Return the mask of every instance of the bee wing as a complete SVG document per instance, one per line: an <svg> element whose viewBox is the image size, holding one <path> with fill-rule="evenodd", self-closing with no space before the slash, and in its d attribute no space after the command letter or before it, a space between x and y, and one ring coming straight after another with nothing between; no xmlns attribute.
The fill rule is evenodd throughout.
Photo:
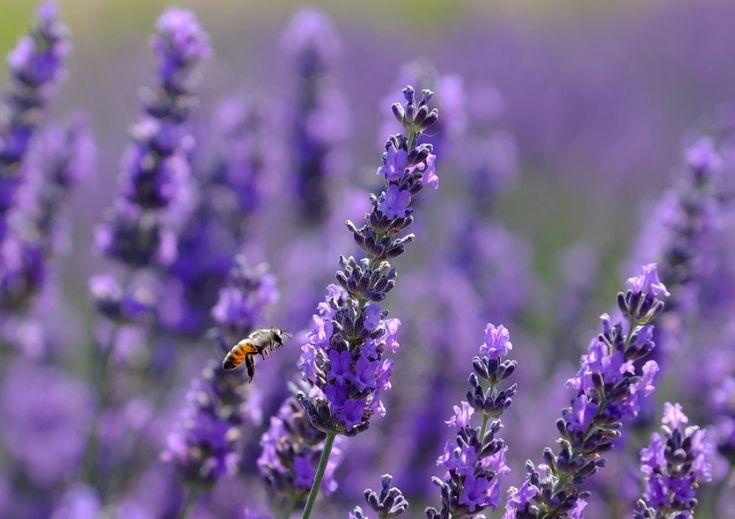
<svg viewBox="0 0 735 519"><path fill-rule="evenodd" d="M246 359L249 354L257 351L254 345L250 341L244 340L236 344L225 357L223 364L223 369L228 370L234 369L241 365Z"/></svg>

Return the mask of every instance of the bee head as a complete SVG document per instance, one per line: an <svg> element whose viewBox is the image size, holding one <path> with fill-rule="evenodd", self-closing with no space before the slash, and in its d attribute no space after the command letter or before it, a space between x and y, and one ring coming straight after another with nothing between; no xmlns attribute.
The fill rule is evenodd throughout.
<svg viewBox="0 0 735 519"><path fill-rule="evenodd" d="M292 334L288 331L276 328L272 328L272 339L280 345L284 343L284 338L287 339L291 338Z"/></svg>

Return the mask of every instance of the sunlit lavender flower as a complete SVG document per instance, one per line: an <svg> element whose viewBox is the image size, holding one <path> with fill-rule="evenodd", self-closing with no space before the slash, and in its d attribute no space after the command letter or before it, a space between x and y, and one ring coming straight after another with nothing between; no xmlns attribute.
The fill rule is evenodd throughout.
<svg viewBox="0 0 735 519"><path fill-rule="evenodd" d="M500 502L500 477L508 477L510 470L505 461L507 448L503 439L497 436L502 426L499 419L511 403L517 387L513 384L501 390L497 385L512 375L517 365L515 361L505 360L512 348L509 332L504 326L488 323L485 330L485 338L479 349L480 355L473 358L473 370L469 377L470 389L467 393L466 400L454 407L454 414L446 423L455 430L455 438L446 442L443 454L437 459L437 465L448 471L443 479L433 478L441 490L442 505L440 509L428 508L425 513L429 519L473 516L488 508L495 510ZM481 425L472 425L472 417L476 413L482 417Z"/></svg>
<svg viewBox="0 0 735 519"><path fill-rule="evenodd" d="M22 38L8 57L8 64L14 85L0 106L0 304L3 310L16 313L25 311L42 286L46 277L43 238L31 229L27 229L27 217L21 213L28 207L18 207L18 189L24 181L26 168L23 163L29 149L31 139L40 121L41 115L54 90L55 85L63 74L63 67L69 48L67 29L59 19L55 4L48 2L38 8L36 25L27 37Z"/></svg>
<svg viewBox="0 0 735 519"><path fill-rule="evenodd" d="M17 191L15 208L9 218L7 232L0 244L2 271L0 275L1 306L17 313L30 308L44 288L48 277L49 261L53 255L69 249L63 211L71 190L81 178L89 176L94 162L94 144L86 123L78 117L63 125L51 125L39 134L22 167L28 172L28 181Z"/></svg>
<svg viewBox="0 0 735 519"><path fill-rule="evenodd" d="M652 360L638 368L636 362L645 359L656 345L652 342L653 325L649 324L663 311L663 299L669 295L667 289L659 280L655 264L643 266L641 275L628 279L626 292L617 293L618 306L625 320L614 323L606 313L601 318L603 331L590 343L587 353L581 357L581 366L575 377L568 380L567 386L576 392L569 407L564 410L556 425L562 436L557 440L560 446L556 455L550 447L544 450L545 464L536 467L531 461L527 462L528 477L520 489L510 488L505 518L580 517L590 493L582 489L582 484L604 466L605 461L601 454L610 449L620 436L623 422L636 417L643 399L654 391L653 381L659 366Z"/></svg>
<svg viewBox="0 0 735 519"><path fill-rule="evenodd" d="M292 19L283 34L283 46L299 73L293 119L292 157L300 215L305 222L317 222L322 221L329 211L329 186L340 167L340 146L349 132L349 125L347 107L341 93L331 82L331 71L341 51L341 42L334 26L324 14L312 7L301 9Z"/></svg>
<svg viewBox="0 0 735 519"><path fill-rule="evenodd" d="M36 25L29 34L20 40L15 48L9 55L7 61L13 82L13 88L6 96L0 111L0 214L4 218L6 211L13 205L13 196L21 180L22 171L20 167L29 146L31 138L40 121L40 115L63 74L64 63L69 51L68 30L59 19L56 5L52 2L45 2L38 8Z"/></svg>
<svg viewBox="0 0 735 519"><path fill-rule="evenodd" d="M208 38L191 12L170 8L160 16L157 25L157 32L151 43L159 61L159 83L156 88L145 90L142 95L143 112L131 132L132 141L123 158L124 170L122 196L106 215L106 222L98 231L97 243L100 250L121 262L136 268L153 263L169 264L175 256L175 234L164 224L161 212L170 205L188 180L189 164L187 149L191 144L191 137L184 123L189 114L194 98L187 88L186 81L194 64L209 53Z"/></svg>
<svg viewBox="0 0 735 519"><path fill-rule="evenodd" d="M377 515L377 519L388 519L400 516L409 509L409 504L400 489L391 485L393 478L390 474L386 474L381 477L381 489L379 493L368 488L364 492L365 499L368 505ZM369 519L369 516L362 511L361 507L357 506L349 515L349 519Z"/></svg>
<svg viewBox="0 0 735 519"><path fill-rule="evenodd" d="M419 138L419 143L430 143L438 155L443 157L447 155L447 143L451 143L464 134L467 126L467 98L463 78L458 74L440 74L429 60L419 59L403 64L400 69L397 79L386 98L381 100L380 109L383 114L383 107L389 105L394 91L406 84L421 84L430 89L442 93L436 104L442 115L441 120L434 125L431 132L425 133ZM386 134L391 134L401 130L401 125L396 123L395 118L386 112L384 124L380 128L379 138L382 140Z"/></svg>
<svg viewBox="0 0 735 519"><path fill-rule="evenodd" d="M271 417L269 427L260 440L262 451L257 463L261 477L265 480L271 500L277 509L288 507L293 508L302 503L309 491L313 482L321 453L324 447L325 433L313 428L307 415L295 397L288 397L283 403L276 416ZM333 473L341 461L341 450L338 444L334 446L322 483L322 489L328 494L334 492L338 486Z"/></svg>
<svg viewBox="0 0 735 519"><path fill-rule="evenodd" d="M392 361L383 357L388 349L394 353L399 346L396 338L400 322L396 319L389 319L379 304L395 284L396 271L387 260L403 253L406 245L414 236L396 237L413 222L411 202L426 184L437 186L431 145L417 145L416 138L438 118L438 112L428 107L432 92L424 91L420 100L416 100L413 88L407 86L404 92L406 103L393 105L396 116L409 134L392 136L387 143L382 165L377 171L385 180L385 187L379 196L371 195L373 208L360 229L349 221L348 226L365 257L359 260L352 257L339 259L343 269L337 272L338 285L329 285L325 302L320 303L299 363L304 378L314 384L311 394L298 397L316 428L325 432L354 435L368 427L370 418L374 413L385 414L380 392L389 389Z"/></svg>
<svg viewBox="0 0 735 519"><path fill-rule="evenodd" d="M706 431L696 426L686 426L690 419L684 414L680 403L673 404L666 402L664 406L661 433L653 433L650 445L641 450L641 469L645 482L643 497L637 502L634 517L641 519L661 519L665 518L692 519L697 505L696 492L700 484L711 480L711 461L713 447Z"/></svg>
<svg viewBox="0 0 735 519"><path fill-rule="evenodd" d="M250 405L251 387L240 371L224 371L218 358L209 363L195 382L189 395L189 404L182 418L168 438L168 445L163 454L163 459L174 463L180 477L189 483L210 486L226 474L235 474L240 471L248 429L260 421L259 409ZM261 316L264 308L276 299L275 288L272 277L265 268L249 269L243 258L239 258L232 270L227 284L220 292L220 299L212 311L215 320L218 324L214 336L218 347L216 351L228 350L235 340L241 338L253 330Z"/></svg>

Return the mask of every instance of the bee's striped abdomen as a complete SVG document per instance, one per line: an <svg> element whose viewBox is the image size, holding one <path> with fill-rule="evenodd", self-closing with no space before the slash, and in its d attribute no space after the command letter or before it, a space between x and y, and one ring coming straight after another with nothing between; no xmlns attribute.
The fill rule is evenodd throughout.
<svg viewBox="0 0 735 519"><path fill-rule="evenodd" d="M223 369L228 370L235 369L243 363L247 355L255 352L256 350L252 343L244 341L241 341L235 345L226 356L223 362Z"/></svg>

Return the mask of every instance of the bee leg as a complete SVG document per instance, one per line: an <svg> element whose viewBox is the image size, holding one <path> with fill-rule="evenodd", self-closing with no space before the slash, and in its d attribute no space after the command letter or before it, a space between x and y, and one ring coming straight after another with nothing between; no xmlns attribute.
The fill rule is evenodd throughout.
<svg viewBox="0 0 735 519"><path fill-rule="evenodd" d="M251 383L254 377L254 361L252 355L247 355L245 359L245 363L247 371L248 377L249 375L249 383Z"/></svg>

